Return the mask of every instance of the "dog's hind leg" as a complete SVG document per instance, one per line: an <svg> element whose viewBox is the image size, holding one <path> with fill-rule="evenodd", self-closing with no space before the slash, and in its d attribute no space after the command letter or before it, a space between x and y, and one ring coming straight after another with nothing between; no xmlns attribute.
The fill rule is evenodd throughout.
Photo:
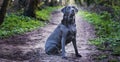
<svg viewBox="0 0 120 62"><path fill-rule="evenodd" d="M46 54L50 55L54 55L59 54L58 49L56 46L51 46L45 49Z"/></svg>

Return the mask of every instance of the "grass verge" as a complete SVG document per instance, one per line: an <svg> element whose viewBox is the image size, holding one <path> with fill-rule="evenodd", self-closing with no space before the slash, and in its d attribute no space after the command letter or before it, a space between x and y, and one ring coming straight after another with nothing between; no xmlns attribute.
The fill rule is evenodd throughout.
<svg viewBox="0 0 120 62"><path fill-rule="evenodd" d="M45 25L45 21L47 21L51 18L50 17L51 12L58 8L59 7L49 7L45 8L41 10L37 10L36 12L37 18L35 19L36 18L32 18L28 17L13 13L7 14L3 23L0 27L0 38L4 38L12 36L17 34L21 34L26 32L34 30L40 27ZM43 21L44 19L44 23Z"/></svg>
<svg viewBox="0 0 120 62"><path fill-rule="evenodd" d="M22 33L36 29L42 26L44 26L44 23L40 21L39 20L24 16L20 16L13 14L8 14L10 15L6 15L5 21L3 23L0 27L1 28L0 31L0 38L3 38L8 37L13 35Z"/></svg>
<svg viewBox="0 0 120 62"><path fill-rule="evenodd" d="M49 21L51 12L61 7L47 7L41 10L37 10L36 13L36 18L41 20L42 18L42 21Z"/></svg>
<svg viewBox="0 0 120 62"><path fill-rule="evenodd" d="M92 13L85 11L79 11L79 14L89 22L94 25L96 32L97 38L92 40L91 39L91 43L97 46L99 48L97 49L104 50L108 50L112 52L111 54L116 55L120 55L120 22L114 21L112 21L109 17L111 16L107 16L110 14L108 13L104 13L101 15L95 14L97 13Z"/></svg>

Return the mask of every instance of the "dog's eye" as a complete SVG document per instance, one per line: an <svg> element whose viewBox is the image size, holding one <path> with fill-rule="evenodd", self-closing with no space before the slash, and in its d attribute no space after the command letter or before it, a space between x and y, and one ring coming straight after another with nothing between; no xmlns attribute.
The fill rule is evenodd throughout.
<svg viewBox="0 0 120 62"><path fill-rule="evenodd" d="M72 8L75 8L73 5Z"/></svg>
<svg viewBox="0 0 120 62"><path fill-rule="evenodd" d="M70 7L67 8L70 9Z"/></svg>

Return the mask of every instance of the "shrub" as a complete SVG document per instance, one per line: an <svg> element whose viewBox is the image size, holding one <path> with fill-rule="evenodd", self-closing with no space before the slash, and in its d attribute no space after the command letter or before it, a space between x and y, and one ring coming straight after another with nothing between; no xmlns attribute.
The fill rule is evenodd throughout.
<svg viewBox="0 0 120 62"><path fill-rule="evenodd" d="M36 19L35 19L28 17L24 16L20 16L13 14L7 14L5 20L1 26L0 27L1 28L0 31L0 38L9 37L9 36L22 33L33 30L39 27L44 25L44 23L39 21Z"/></svg>
<svg viewBox="0 0 120 62"><path fill-rule="evenodd" d="M41 10L37 10L36 12L37 18L38 19L42 20L41 19L44 21L49 21L50 17L52 11L56 10L58 7L47 7Z"/></svg>
<svg viewBox="0 0 120 62"><path fill-rule="evenodd" d="M114 54L120 55L120 44L119 46L120 42L120 32L119 34L120 30L120 22L114 21L112 21L112 20L108 18L109 19L104 19L104 17L108 16L109 17L108 13L105 13L101 15L95 14L97 13L92 13L85 11L79 11L79 14L83 16L88 22L92 23L95 27L97 38L92 40L91 41L92 44L96 45L99 49L104 50L108 49L105 47L108 46L109 46L109 49L112 50L113 55ZM107 44L107 45L104 44L108 43Z"/></svg>

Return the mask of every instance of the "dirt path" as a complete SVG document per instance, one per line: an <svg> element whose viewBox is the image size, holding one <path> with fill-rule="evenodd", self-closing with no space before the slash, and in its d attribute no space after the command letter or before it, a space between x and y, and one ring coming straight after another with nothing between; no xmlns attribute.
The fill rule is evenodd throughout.
<svg viewBox="0 0 120 62"><path fill-rule="evenodd" d="M95 46L90 45L88 40L95 37L93 28L88 22L84 21L81 17L77 15L76 17L77 31L77 45L79 53L83 56L80 58L75 57L74 52L73 46L72 43L71 43L66 46L66 50L68 59L67 60L63 59L61 59L61 56L57 56L49 55L45 54L44 49L45 42L48 37L53 31L61 21L62 19L63 14L58 10L59 11L54 11L51 16L52 16L51 22L47 25L46 26L34 31L26 33L22 35L19 35L8 38L9 39L0 40L0 62L95 62L91 59L91 55L96 52L98 51L93 47Z"/></svg>

